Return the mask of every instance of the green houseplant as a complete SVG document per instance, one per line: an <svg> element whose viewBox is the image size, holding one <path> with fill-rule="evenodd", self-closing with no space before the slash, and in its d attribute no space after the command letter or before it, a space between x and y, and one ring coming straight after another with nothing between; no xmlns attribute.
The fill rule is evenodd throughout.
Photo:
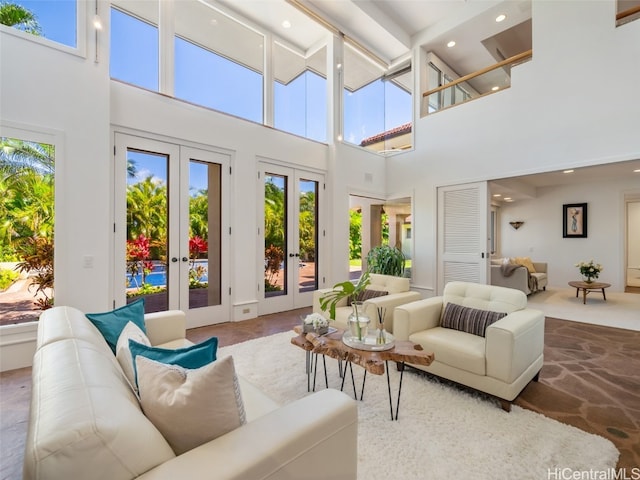
<svg viewBox="0 0 640 480"><path fill-rule="evenodd" d="M360 342L366 334L366 327L369 323L369 319L362 311L362 303L357 301L358 295L366 289L370 282L369 272L365 271L360 278L355 284L350 281L341 282L335 285L332 290L324 294L320 299L320 305L323 311L329 310L330 319L335 321L337 303L344 298L350 298L353 311L349 318L349 327L353 336Z"/></svg>
<svg viewBox="0 0 640 480"><path fill-rule="evenodd" d="M366 258L369 272L371 273L382 274L401 277L404 273L405 267L405 257L401 250L396 247L392 247L388 245L381 245L373 248L369 251Z"/></svg>

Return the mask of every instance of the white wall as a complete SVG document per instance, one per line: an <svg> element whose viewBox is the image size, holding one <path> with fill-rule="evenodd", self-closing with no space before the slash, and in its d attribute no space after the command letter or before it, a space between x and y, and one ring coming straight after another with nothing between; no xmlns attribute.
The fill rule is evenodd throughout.
<svg viewBox="0 0 640 480"><path fill-rule="evenodd" d="M612 291L624 291L626 270L625 265L625 210L624 193L634 188L640 189L640 182L632 177L623 181L606 181L588 184L539 188L535 199L508 203L500 207L500 239L498 256L529 256L535 261L547 262L550 287L566 288L569 281L581 279L575 264L581 261L594 261L603 265L604 269L598 280L612 284ZM563 204L587 203L587 238L563 238ZM518 230L514 230L507 222L521 219L524 223Z"/></svg>
<svg viewBox="0 0 640 480"><path fill-rule="evenodd" d="M413 282L425 286L434 286L436 281L436 186L500 178L588 165L640 158L640 137L637 133L640 117L640 102L631 99L625 92L635 91L640 79L640 32L640 22L636 21L615 29L615 1L586 1L564 2L533 1L533 60L512 69L512 88L423 118L416 122L415 151L389 158L388 191L415 189L414 217L415 245ZM619 283L621 262L616 261L607 273ZM609 224L613 232L621 232L620 225ZM551 281L555 283L562 277L557 275Z"/></svg>

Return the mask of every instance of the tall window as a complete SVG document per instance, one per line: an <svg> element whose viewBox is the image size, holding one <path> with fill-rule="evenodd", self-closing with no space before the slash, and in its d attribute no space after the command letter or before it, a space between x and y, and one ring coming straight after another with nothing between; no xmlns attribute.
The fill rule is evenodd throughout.
<svg viewBox="0 0 640 480"><path fill-rule="evenodd" d="M0 325L4 325L36 320L41 310L53 306L54 202L54 166L55 150L53 145L37 143L13 138L0 137L0 266Z"/></svg>
<svg viewBox="0 0 640 480"><path fill-rule="evenodd" d="M253 121L263 123L263 66L264 36L248 27L230 18L204 3L191 1L175 3L175 97Z"/></svg>
<svg viewBox="0 0 640 480"><path fill-rule="evenodd" d="M289 48L274 42L273 53L274 75L274 127L291 133L322 142L326 142L327 109L326 82L326 46L307 58Z"/></svg>
<svg viewBox="0 0 640 480"><path fill-rule="evenodd" d="M345 141L381 153L387 153L403 150L411 147L412 100L411 96L412 88L411 74L410 70L393 78L385 76L385 69L345 43L344 68L344 120L343 137Z"/></svg>
<svg viewBox="0 0 640 480"><path fill-rule="evenodd" d="M13 28L50 40L57 43L75 48L77 47L77 0L16 0L9 2L0 2L0 8L2 23Z"/></svg>
<svg viewBox="0 0 640 480"><path fill-rule="evenodd" d="M158 19L158 3L153 1L145 2L117 1L118 8L111 8L111 40L110 73L111 77L144 88L154 91L159 91L159 44L157 23ZM126 7L126 11L120 9Z"/></svg>

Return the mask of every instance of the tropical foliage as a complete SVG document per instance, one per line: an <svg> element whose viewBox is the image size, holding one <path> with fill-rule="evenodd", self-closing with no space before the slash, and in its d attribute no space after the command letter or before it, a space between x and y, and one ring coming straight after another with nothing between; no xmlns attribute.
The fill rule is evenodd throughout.
<svg viewBox="0 0 640 480"><path fill-rule="evenodd" d="M31 277L35 288L36 303L41 309L52 305L53 269L54 197L54 146L10 138L0 137L0 261L19 261L18 268L23 271L32 273Z"/></svg>
<svg viewBox="0 0 640 480"><path fill-rule="evenodd" d="M401 250L396 247L392 247L388 245L381 245L372 248L367 255L367 266L370 273L382 274L402 277L405 269L405 257Z"/></svg>
<svg viewBox="0 0 640 480"><path fill-rule="evenodd" d="M20 5L12 2L2 2L0 5L0 24L6 25L31 34L38 36L42 35L42 30L35 15L31 11Z"/></svg>

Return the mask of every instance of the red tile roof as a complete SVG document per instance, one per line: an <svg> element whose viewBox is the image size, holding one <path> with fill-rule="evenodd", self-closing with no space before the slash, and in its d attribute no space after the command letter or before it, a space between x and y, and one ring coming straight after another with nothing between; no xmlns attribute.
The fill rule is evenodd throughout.
<svg viewBox="0 0 640 480"><path fill-rule="evenodd" d="M382 141L391 139L412 132L412 123L410 122L400 126L364 139L361 141L360 146L365 147Z"/></svg>

